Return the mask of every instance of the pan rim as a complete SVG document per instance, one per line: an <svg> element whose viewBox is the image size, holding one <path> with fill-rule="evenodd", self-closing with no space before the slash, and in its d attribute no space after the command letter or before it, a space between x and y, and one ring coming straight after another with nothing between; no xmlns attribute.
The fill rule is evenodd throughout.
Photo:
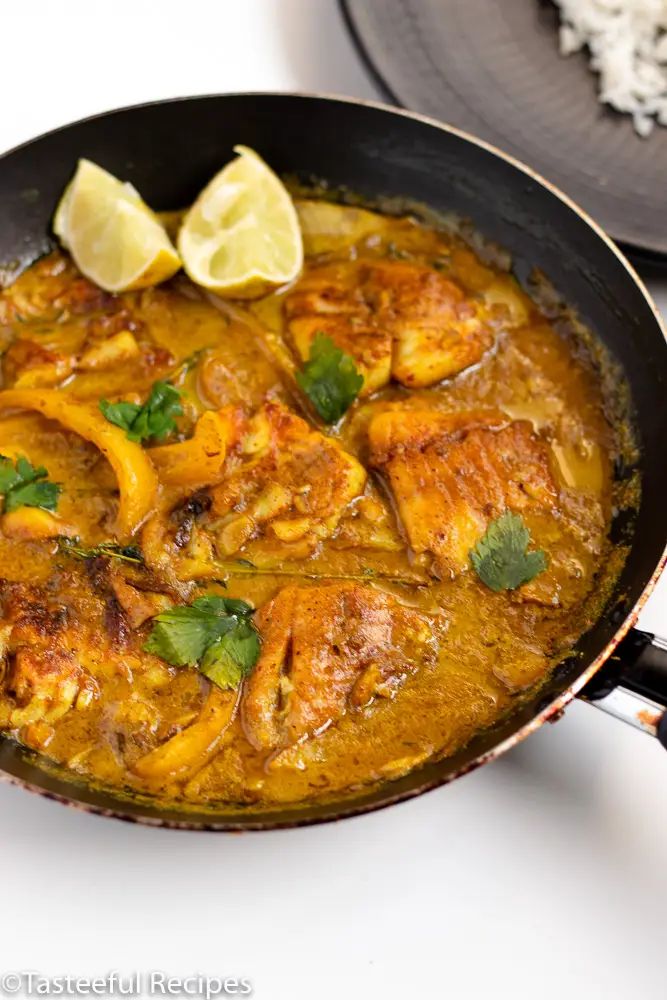
<svg viewBox="0 0 667 1000"><path fill-rule="evenodd" d="M366 98L357 98L333 92L278 90L274 91L250 90L185 95L148 101L113 108L75 120L41 133L9 148L0 154L0 162L42 140L76 127L119 114L192 101L204 101L238 97L257 98L294 98L310 101L323 100L330 103L337 103L366 107L392 115L416 121L455 136L501 159L545 188L586 223L614 254L630 275L650 307L667 342L667 321L663 320L648 289L632 264L614 240L592 216L558 186L519 158L501 149L492 143L456 126L428 115L384 102Z"/></svg>
<svg viewBox="0 0 667 1000"><path fill-rule="evenodd" d="M391 781L382 787L387 791L379 801L340 800L319 808L318 815L307 815L307 806L302 807L305 813L285 820L250 816L216 821L214 817L189 818L186 812L182 821L128 811L121 799L112 807L97 805L49 789L0 769L0 780L92 814L164 829L210 832L262 831L315 825L374 812L413 798L442 786L498 757L533 733L547 721L558 716L603 665L636 621L667 563L667 537L662 553L634 605L603 649L581 673L557 696L518 729L471 761L442 776L435 776L410 789L391 792ZM667 346L667 328L649 291L631 263L603 228L584 210L557 186L517 158L485 140L430 116L378 101L323 92L259 90L185 95L113 108L51 129L21 143L0 154L0 162L44 139L78 126L119 114L192 101L206 101L237 97L256 98L293 98L310 101L324 101L368 108L391 115L412 120L452 135L504 161L548 191L586 224L616 258L644 298Z"/></svg>

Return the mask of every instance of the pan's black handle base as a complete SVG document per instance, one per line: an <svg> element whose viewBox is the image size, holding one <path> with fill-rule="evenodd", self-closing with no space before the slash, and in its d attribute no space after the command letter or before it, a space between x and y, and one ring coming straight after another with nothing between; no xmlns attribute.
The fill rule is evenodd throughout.
<svg viewBox="0 0 667 1000"><path fill-rule="evenodd" d="M664 748L667 749L667 711L665 711L662 716L658 724L656 731L656 736Z"/></svg>
<svg viewBox="0 0 667 1000"><path fill-rule="evenodd" d="M634 691L662 704L667 708L667 643L651 633L636 629L631 629L618 645L603 667L596 673L583 690L588 700L594 700L604 697L620 684Z"/></svg>
<svg viewBox="0 0 667 1000"><path fill-rule="evenodd" d="M580 696L613 715L655 736L667 750L667 641L647 632L633 628L620 643L607 662L580 692Z"/></svg>

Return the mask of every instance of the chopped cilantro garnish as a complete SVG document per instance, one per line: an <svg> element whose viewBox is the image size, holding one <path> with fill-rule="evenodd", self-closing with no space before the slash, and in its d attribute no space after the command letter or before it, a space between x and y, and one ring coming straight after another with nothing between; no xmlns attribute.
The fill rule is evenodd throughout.
<svg viewBox="0 0 667 1000"><path fill-rule="evenodd" d="M107 420L125 430L128 439L137 442L149 439L161 440L176 427L175 417L182 415L183 411L180 400L180 393L170 382L158 381L153 384L148 400L142 405L124 401L110 403L103 398L99 403L99 408Z"/></svg>
<svg viewBox="0 0 667 1000"><path fill-rule="evenodd" d="M61 489L60 485L47 481L48 472L44 466L35 467L24 457L18 457L15 464L9 458L0 455L0 494L4 494L3 510L6 514L22 506L37 507L52 511L56 510Z"/></svg>
<svg viewBox="0 0 667 1000"><path fill-rule="evenodd" d="M221 688L236 688L253 667L259 655L260 641L258 633L247 617L239 618L237 626L207 647L198 667L202 673Z"/></svg>
<svg viewBox="0 0 667 1000"><path fill-rule="evenodd" d="M364 378L357 370L353 359L336 346L330 338L322 333L317 333L310 347L310 356L302 371L296 374L297 383L313 404L321 418L327 423L334 423L340 419L358 395L363 385Z"/></svg>
<svg viewBox="0 0 667 1000"><path fill-rule="evenodd" d="M472 564L477 574L484 584L494 591L513 590L530 581L547 568L547 557L542 550L527 551L531 540L529 531L520 515L507 511L490 524L485 534L470 552Z"/></svg>
<svg viewBox="0 0 667 1000"><path fill-rule="evenodd" d="M216 685L224 689L235 688L251 670L259 656L260 638L251 620L254 609L244 601L216 596L207 596L195 600L191 605L175 607L161 613L154 618L152 631L143 649L158 656L174 666L195 666Z"/></svg>

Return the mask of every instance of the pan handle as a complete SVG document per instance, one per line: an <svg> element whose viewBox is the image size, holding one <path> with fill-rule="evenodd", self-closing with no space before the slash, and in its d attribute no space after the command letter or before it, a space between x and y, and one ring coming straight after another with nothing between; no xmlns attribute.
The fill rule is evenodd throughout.
<svg viewBox="0 0 667 1000"><path fill-rule="evenodd" d="M667 749L667 640L637 629L631 629L605 664L579 693L579 696L612 715L658 738L662 745Z"/></svg>

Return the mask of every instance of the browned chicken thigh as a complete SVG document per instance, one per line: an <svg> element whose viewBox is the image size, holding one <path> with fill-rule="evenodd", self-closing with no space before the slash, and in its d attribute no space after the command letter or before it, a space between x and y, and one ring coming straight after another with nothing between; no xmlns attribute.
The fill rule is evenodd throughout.
<svg viewBox="0 0 667 1000"><path fill-rule="evenodd" d="M353 358L364 379L362 394L366 395L384 387L392 376L407 387L424 387L443 380L478 362L493 343L494 335L484 308L478 303L465 297L460 287L432 268L403 261L362 260L314 268L287 298L285 304L288 333L302 360L309 358L310 346L317 333L324 333Z"/></svg>
<svg viewBox="0 0 667 1000"><path fill-rule="evenodd" d="M305 553L312 551L320 541L334 531L346 506L364 490L366 471L355 458L347 453L333 440L314 430L302 419L281 403L269 402L256 413L248 423L236 453L228 459L229 470L224 482L212 491L212 513L217 522L216 546L222 555L234 554L250 539L264 535L286 544L298 543Z"/></svg>
<svg viewBox="0 0 667 1000"><path fill-rule="evenodd" d="M370 424L369 433L371 464L387 477L412 549L418 554L428 553L434 557L434 571L441 576L455 575L468 568L470 551L485 532L490 521L507 509L520 513L531 511L550 511L556 506L557 490L550 468L549 448L535 433L529 421L513 421L500 411L482 410L449 414L435 411L394 409L377 415Z"/></svg>
<svg viewBox="0 0 667 1000"><path fill-rule="evenodd" d="M35 723L53 723L74 707L85 707L98 695L97 683L84 668L78 656L72 627L68 620L66 609L45 599L43 595L23 585L12 585L5 594L3 619L0 623L0 637L4 662L4 687L12 698L0 709L0 723L16 729Z"/></svg>
<svg viewBox="0 0 667 1000"><path fill-rule="evenodd" d="M272 749L287 747L335 722L350 707L362 708L376 697L391 697L404 678L435 655L431 624L426 616L403 606L394 598L370 587L351 583L306 587L291 586L282 590L258 615L258 625L263 637L262 653L247 685L243 702L243 716L246 735L257 748Z"/></svg>

